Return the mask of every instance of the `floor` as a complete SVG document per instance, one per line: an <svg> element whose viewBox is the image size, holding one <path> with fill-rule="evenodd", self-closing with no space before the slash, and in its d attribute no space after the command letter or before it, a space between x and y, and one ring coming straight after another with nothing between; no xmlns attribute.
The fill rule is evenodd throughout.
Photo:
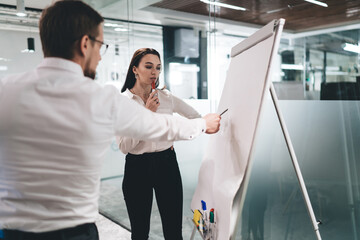
<svg viewBox="0 0 360 240"><path fill-rule="evenodd" d="M108 180L101 182L101 189L99 203L99 210L101 214L110 219L121 226L125 229L130 229L130 224L121 188L122 178L116 178ZM191 198L195 189L188 186L195 186L195 184L184 184L184 203L183 232L183 239L189 239L193 229L193 225L191 219L192 214L190 210L190 206ZM157 207L155 197L153 201L149 238L151 240L163 240L162 226L159 211ZM200 237L195 237L195 240L200 240ZM187 181L182 181L185 183Z"/></svg>
<svg viewBox="0 0 360 240"><path fill-rule="evenodd" d="M96 224L98 228L100 240L130 240L131 238L131 233L117 224L113 222L100 214L96 222Z"/></svg>

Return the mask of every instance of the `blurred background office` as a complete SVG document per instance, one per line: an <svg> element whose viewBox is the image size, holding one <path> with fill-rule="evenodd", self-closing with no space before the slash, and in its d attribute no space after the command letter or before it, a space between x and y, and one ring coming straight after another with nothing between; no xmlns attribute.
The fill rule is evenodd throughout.
<svg viewBox="0 0 360 240"><path fill-rule="evenodd" d="M160 87L165 86L175 95L182 98L203 114L216 111L226 77L232 47L246 38L273 19L286 18L286 24L271 75L299 162L317 218L321 219L320 231L324 239L360 239L360 180L357 174L360 169L360 104L359 42L360 36L360 0L275 0L271 1L219 0L85 0L105 17L104 30L104 40L110 47L97 68L96 82L101 85L109 84L121 89L133 51L145 47L155 48L162 57L163 69L160 78ZM237 239L315 239L301 193L271 101L267 99L260 124L250 170L250 180L238 228ZM38 22L42 9L51 4L53 0L0 0L0 77L33 69L43 58L38 28ZM100 213L108 219L126 229L130 226L122 194L121 187L125 159L114 140L109 149L102 171L100 206ZM177 142L175 146L183 178L184 194L184 222L183 233L184 239L189 239L192 229L190 203L195 188L202 155L206 148L208 136L202 136L192 142ZM163 239L158 211L154 203L150 239Z"/></svg>

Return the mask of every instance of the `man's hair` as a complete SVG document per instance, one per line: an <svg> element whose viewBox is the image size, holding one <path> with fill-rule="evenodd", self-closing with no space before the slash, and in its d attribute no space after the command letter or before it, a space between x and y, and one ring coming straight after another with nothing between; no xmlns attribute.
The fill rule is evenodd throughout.
<svg viewBox="0 0 360 240"><path fill-rule="evenodd" d="M75 0L64 0L55 2L54 4L43 10L39 25L40 34L44 56L45 57L58 57L68 59L72 59L77 46L79 46L80 42L79 40L86 34L95 38L99 35L98 27L104 20L100 14L88 5L81 1Z"/></svg>

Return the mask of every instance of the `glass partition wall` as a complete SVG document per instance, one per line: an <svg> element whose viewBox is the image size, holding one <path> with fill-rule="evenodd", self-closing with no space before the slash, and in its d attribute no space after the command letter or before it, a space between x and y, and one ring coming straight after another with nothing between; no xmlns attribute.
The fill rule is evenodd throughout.
<svg viewBox="0 0 360 240"><path fill-rule="evenodd" d="M359 53L344 51L345 43L358 44L359 29L355 29L307 36L287 35L282 39L271 76L278 96L281 100L280 106L285 118L306 183L316 216L323 224L319 227L324 239L359 239L360 214L359 202L360 196L358 172L360 167L357 146L360 141L360 108L358 100L359 96ZM137 48L148 47L154 48L160 52L163 69L160 79L160 87L165 86L176 95L184 99L202 114L216 111L226 77L227 68L230 62L231 47L242 41L249 35L229 33L218 28L216 16L209 16L209 22L202 28L187 26L167 26L112 19L106 19L104 29L104 41L110 44L108 51L99 64L95 81L101 85L111 84L120 89L123 84L129 63L133 53ZM250 179L244 206L238 226L237 239L315 239L293 167L285 145L273 107L272 102L268 98L256 141L256 146L250 174ZM0 78L6 75L30 70L40 63L43 57L36 23L32 19L31 24L12 24L0 17ZM126 228L130 228L121 188L125 157L119 150L115 138L110 146L103 166L100 202L100 212ZM184 199L183 238L189 239L192 229L190 202L197 183L197 177L203 154L206 149L208 136L204 135L190 142L176 142L175 146L183 181ZM153 204L150 239L163 239L161 223L156 204ZM28 49L28 38L34 38L35 52L21 52ZM38 18L39 13L34 13L32 18Z"/></svg>
<svg viewBox="0 0 360 240"><path fill-rule="evenodd" d="M345 41L358 42L359 29L355 29L356 34L352 34L348 31L330 33L299 38L282 39L279 51L280 67L274 69L273 79L276 91L280 99L280 109L283 113L305 182L316 217L321 224L319 228L323 239L359 239L360 208L359 203L359 183L358 171L360 166L357 146L360 139L360 115L358 75L359 54L345 51L343 47ZM255 144L254 154L251 163L249 183L240 221L238 225L237 239L316 239L300 188L271 99L267 100Z"/></svg>
<svg viewBox="0 0 360 240"><path fill-rule="evenodd" d="M323 239L359 239L360 209L359 201L360 195L358 171L360 167L357 146L360 139L359 72L359 52L358 48L351 52L345 48L347 42L358 46L360 29L355 29L302 36L284 34L272 71L271 77L280 100L280 109L284 115L286 122L316 217L321 224L319 228ZM236 239L316 239L300 188L271 99L268 97L261 120L250 169L250 178L244 204L237 229ZM210 28L208 32L209 50L208 64L209 72L209 95L212 111L216 109L226 75L226 66L230 60L229 55L232 47L244 38L240 36L230 36Z"/></svg>
<svg viewBox="0 0 360 240"><path fill-rule="evenodd" d="M274 84L280 99L289 100L295 99L300 100L359 100L359 93L356 81L360 74L358 69L359 61L357 46L359 41L359 29L352 30L348 30L332 32L302 37L296 37L296 34L290 38L284 39L280 46L281 66L280 70L281 78ZM346 48L346 45L355 46L355 50L351 48Z"/></svg>
<svg viewBox="0 0 360 240"><path fill-rule="evenodd" d="M155 25L136 23L130 23L122 21L108 20L106 18L104 25L104 41L109 44L109 47L106 54L102 58L97 69L97 74L96 81L100 84L111 84L120 89L124 82L130 61L134 52L138 49L147 47L156 49L162 56L163 49L162 32L162 27ZM160 86L164 85L163 73L160 77ZM161 59L162 63L163 59Z"/></svg>

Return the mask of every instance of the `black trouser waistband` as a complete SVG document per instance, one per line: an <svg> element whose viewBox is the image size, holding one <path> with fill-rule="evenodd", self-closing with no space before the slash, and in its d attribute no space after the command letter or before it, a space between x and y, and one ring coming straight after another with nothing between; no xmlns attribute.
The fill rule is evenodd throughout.
<svg viewBox="0 0 360 240"><path fill-rule="evenodd" d="M162 151L156 152L147 153L139 154L133 154L129 153L126 155L132 158L140 158L148 156L160 156L167 153L172 152L175 150L173 149L175 148L171 147L167 149Z"/></svg>
<svg viewBox="0 0 360 240"><path fill-rule="evenodd" d="M95 223L88 223L80 225L74 227L68 228L52 231L36 233L17 230L4 229L4 240L69 240L73 239L80 240L87 240L98 239L98 232Z"/></svg>

